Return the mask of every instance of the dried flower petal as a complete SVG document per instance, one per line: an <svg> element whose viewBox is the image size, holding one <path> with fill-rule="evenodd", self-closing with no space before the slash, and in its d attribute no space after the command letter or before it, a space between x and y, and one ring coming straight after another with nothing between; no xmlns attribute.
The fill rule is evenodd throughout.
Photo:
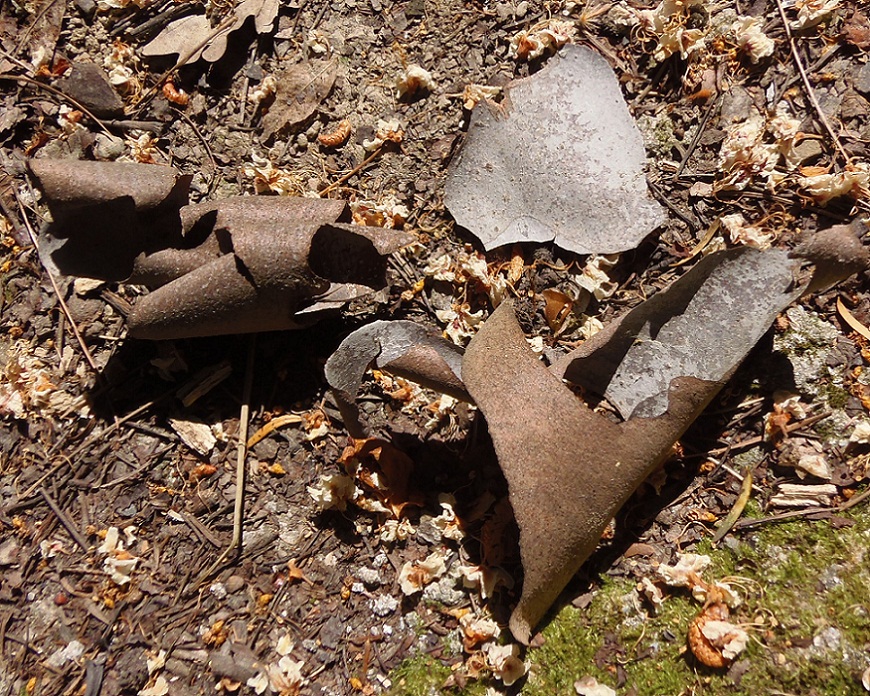
<svg viewBox="0 0 870 696"><path fill-rule="evenodd" d="M445 573L447 569L443 555L436 551L431 554L425 559L421 561L410 561L405 563L401 569L399 575L400 587L405 595L411 595L422 590L428 584Z"/></svg>

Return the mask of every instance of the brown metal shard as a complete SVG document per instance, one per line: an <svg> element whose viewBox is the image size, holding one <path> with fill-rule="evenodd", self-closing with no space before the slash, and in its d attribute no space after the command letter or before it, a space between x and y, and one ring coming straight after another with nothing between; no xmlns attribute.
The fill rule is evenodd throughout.
<svg viewBox="0 0 870 696"><path fill-rule="evenodd" d="M411 321L377 321L360 328L347 336L325 364L325 375L335 397L348 431L356 438L365 437L366 427L361 423L355 401L365 372L372 365L463 400L471 400L461 380L462 350L433 331Z"/></svg>
<svg viewBox="0 0 870 696"><path fill-rule="evenodd" d="M343 201L281 197L237 197L181 209L187 243L199 242L194 248L169 250L138 258L133 279L163 285L141 300L127 320L132 337L156 339L293 329L309 325L318 318L310 305L322 301L317 310L330 308L383 286L386 262L384 254L412 241L410 234L384 230L375 231L338 222L348 212Z"/></svg>
<svg viewBox="0 0 870 696"><path fill-rule="evenodd" d="M509 303L502 303L470 343L463 360L462 373L466 387L485 416L498 458L509 485L510 499L520 531L520 550L524 573L522 595L509 623L516 639L527 644L532 629L599 542L606 525L721 385L692 379L674 380L668 412L662 417L618 424L588 409L531 351Z"/></svg>
<svg viewBox="0 0 870 696"><path fill-rule="evenodd" d="M171 167L125 163L112 163L69 160L30 160L28 166L44 196L54 221L40 236L40 253L52 272L117 281L126 279L132 271L135 257L144 252L178 244L181 232L178 209L187 202L190 177Z"/></svg>

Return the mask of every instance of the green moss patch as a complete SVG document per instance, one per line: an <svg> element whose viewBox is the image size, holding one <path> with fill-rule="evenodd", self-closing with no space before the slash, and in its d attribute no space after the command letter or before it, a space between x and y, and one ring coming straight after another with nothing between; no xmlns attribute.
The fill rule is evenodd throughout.
<svg viewBox="0 0 870 696"><path fill-rule="evenodd" d="M573 683L587 674L616 689L620 696L633 688L638 696L691 693L755 696L773 691L798 694L861 694L861 674L870 664L870 509L864 506L835 520L799 520L769 525L734 537L729 545L715 548L705 540L693 551L711 556L713 562L704 579L729 581L738 589L744 603L732 612L731 620L749 630L751 642L730 670L710 670L698 664L686 647L687 628L702 607L683 589L671 588L663 606L654 614L635 590L635 580L606 578L586 610L565 606L551 617L543 632L546 644L527 653L531 668L522 692L526 696L574 694ZM416 656L405 661L391 676L394 696L449 693L441 689L451 670L429 656ZM448 692L456 694L483 693L483 683Z"/></svg>

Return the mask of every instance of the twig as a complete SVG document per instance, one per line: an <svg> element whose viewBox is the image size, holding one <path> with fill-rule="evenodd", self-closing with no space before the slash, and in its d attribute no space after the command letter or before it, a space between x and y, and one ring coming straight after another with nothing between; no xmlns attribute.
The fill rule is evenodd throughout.
<svg viewBox="0 0 870 696"><path fill-rule="evenodd" d="M73 98L51 85L46 84L32 78L22 75L17 75L6 73L0 73L0 80L18 82L41 88L62 99L67 101L93 121L107 134L111 136L112 134L103 121L96 116L86 107L77 100Z"/></svg>
<svg viewBox="0 0 870 696"><path fill-rule="evenodd" d="M99 378L99 369L73 318L68 306L51 272L45 264L39 251L39 247L36 236L30 223L24 207L17 190L12 189L24 224L42 266L48 278L68 323L89 365Z"/></svg>
<svg viewBox="0 0 870 696"><path fill-rule="evenodd" d="M761 444L765 442L764 436L758 436L736 443L730 444L726 447L710 450L708 454L714 456L730 451L738 451ZM811 416L786 426L784 431L788 434L806 427L808 427L832 415L832 411L825 411L825 412Z"/></svg>
<svg viewBox="0 0 870 696"><path fill-rule="evenodd" d="M200 585L212 576L215 571L230 557L236 558L241 554L242 548L244 501L244 493L246 478L246 464L248 429L256 347L256 334L251 334L246 369L239 423L237 450L236 485L233 524L233 534L231 542L227 548L196 581L196 585Z"/></svg>
<svg viewBox="0 0 870 696"><path fill-rule="evenodd" d="M377 156L381 154L383 147L383 143L368 157L353 169L318 193L322 197L345 183L353 176L361 171L365 167L373 161Z"/></svg>
<svg viewBox="0 0 870 696"><path fill-rule="evenodd" d="M143 130L158 134L167 126L165 122L157 120L150 121L140 120L114 119L105 121L105 125L110 128L115 128L121 130Z"/></svg>
<svg viewBox="0 0 870 696"><path fill-rule="evenodd" d="M815 110L821 122L829 134L836 148L847 164L850 159L819 103L801 59L786 15L781 0L775 0L784 27L794 61L802 79L807 96Z"/></svg>
<svg viewBox="0 0 870 696"><path fill-rule="evenodd" d="M196 136L202 143L210 160L212 168L211 179L209 183L209 190L216 176L217 176L218 168L213 152L208 142L194 123L184 111L176 107L174 109L193 131Z"/></svg>
<svg viewBox="0 0 870 696"><path fill-rule="evenodd" d="M694 152L700 142L701 138L705 132L710 119L712 115L721 105L724 99L724 95L721 95L718 99L713 101L708 107L694 135L681 159L678 167L672 178L676 181L680 178L691 156Z"/></svg>
<svg viewBox="0 0 870 696"><path fill-rule="evenodd" d="M89 545L86 539L78 530L66 514L57 503L44 488L40 487L38 491L49 507L72 538L81 549L86 553L89 551Z"/></svg>
<svg viewBox="0 0 870 696"><path fill-rule="evenodd" d="M866 490L859 494L854 496L837 507L838 511L844 511L857 505L870 497L870 486Z"/></svg>
<svg viewBox="0 0 870 696"><path fill-rule="evenodd" d="M757 519L748 519L739 521L734 525L733 530L737 531L763 525L769 523L781 521L795 518L808 517L818 514L828 514L838 511L838 507L813 507L800 510L793 510Z"/></svg>

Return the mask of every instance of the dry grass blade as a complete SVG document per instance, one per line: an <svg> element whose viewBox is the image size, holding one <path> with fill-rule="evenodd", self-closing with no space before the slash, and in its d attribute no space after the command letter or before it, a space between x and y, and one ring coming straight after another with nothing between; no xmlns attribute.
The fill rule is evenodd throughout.
<svg viewBox="0 0 870 696"><path fill-rule="evenodd" d="M746 471L743 480L740 493L732 508L717 529L712 539L713 543L717 543L730 531L741 515L747 504L751 495L753 478L751 471Z"/></svg>
<svg viewBox="0 0 870 696"><path fill-rule="evenodd" d="M856 332L866 339L870 340L870 329L855 318L853 314L847 309L843 303L841 298L838 297L836 305L838 312L845 322Z"/></svg>

